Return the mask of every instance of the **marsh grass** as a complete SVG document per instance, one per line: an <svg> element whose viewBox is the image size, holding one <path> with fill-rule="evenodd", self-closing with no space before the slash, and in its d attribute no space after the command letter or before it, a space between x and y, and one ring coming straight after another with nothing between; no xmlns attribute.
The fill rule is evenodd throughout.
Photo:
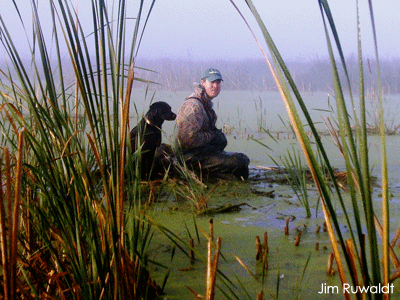
<svg viewBox="0 0 400 300"><path fill-rule="evenodd" d="M308 181L307 178L307 168L303 164L301 157L301 152L298 150L296 151L293 146L292 149L288 149L286 154L283 154L280 159L287 173L287 178L290 185L292 189L300 203L304 208L306 212L306 218L311 218L311 212L307 188Z"/></svg>
<svg viewBox="0 0 400 300"><path fill-rule="evenodd" d="M133 21L127 17L136 10L128 10L127 0L112 4L101 0L92 2L92 11L88 12L93 21L91 32L84 32L74 8L69 1L53 1L47 2L51 18L52 40L49 45L44 35L42 21L36 1L29 1L32 8L32 32L26 30L26 20L17 14L29 40L30 62L24 62L12 36L0 15L1 42L7 54L8 64L2 71L1 89L2 104L0 114L9 121L2 124L2 149L3 153L1 182L6 186L6 194L1 193L2 259L3 270L2 279L6 299L26 298L99 299L131 299L154 298L162 289L152 281L147 268L150 261L147 253L151 243L154 229L142 212L142 194L138 172L125 162L139 157L127 151L128 115L132 97L132 86L136 79L134 57L154 1L146 7L143 0L135 4L137 14ZM75 72L72 86L64 76L65 59L60 51L63 46L68 50L67 60ZM95 47L88 42L88 35L93 39ZM49 48L55 49L55 59L50 53ZM131 188L127 189L126 180L131 181ZM14 2L17 13L19 3Z"/></svg>
<svg viewBox="0 0 400 300"><path fill-rule="evenodd" d="M382 87L373 13L372 2L368 1L369 8L371 13L372 33L375 42L376 62L376 74L378 102L379 128L381 139L382 159L381 163L382 167L382 214L379 219L375 212L368 156L367 125L365 103L365 92L363 62L361 43L360 25L358 28L358 52L359 82L358 89L360 100L359 116L357 115L353 100L352 87L335 23L327 1L323 0L318 1L326 34L336 101L337 121L343 156L346 168L351 206L345 205L337 180L333 180L335 195L336 200L331 196L329 188L324 177L326 167L332 179L334 172L321 140L297 87L288 69L251 0L246 0L248 5L260 27L271 54L272 63L263 52L267 63L270 68L287 109L291 122L315 183L318 189L336 263L342 284L350 282L354 285L369 286L387 285L395 279L398 273L398 260L390 246L389 239L389 212L385 130L383 114ZM315 153L299 116L299 112L295 104L296 100L312 133L319 154ZM349 229L349 238L345 239L344 232L340 229L339 218L335 208L336 201L343 211L346 224ZM345 78L340 78L337 63L333 53L332 37L337 49L340 62L345 74ZM343 85L349 92L351 103L350 108L345 104ZM366 298L389 298L390 294L377 294L367 293ZM390 267L389 254L395 267L395 272L390 275ZM322 168L317 158L318 154L323 158L324 165ZM355 122L355 131L352 130L351 121ZM351 294L345 293L344 298L349 299ZM349 219L350 213L354 218L354 222ZM382 222L382 226L377 225Z"/></svg>

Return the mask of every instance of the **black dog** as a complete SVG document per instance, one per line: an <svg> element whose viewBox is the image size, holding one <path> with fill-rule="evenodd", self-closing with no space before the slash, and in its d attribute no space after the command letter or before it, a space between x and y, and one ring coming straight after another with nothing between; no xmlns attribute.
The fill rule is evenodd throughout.
<svg viewBox="0 0 400 300"><path fill-rule="evenodd" d="M141 161L140 168L142 180L147 180L149 177L153 163L156 150L161 144L162 136L161 129L162 125L165 120L175 120L176 114L171 111L171 106L164 102L155 102L150 106L149 110L141 121L130 131L131 149L132 153L135 153L139 146L143 144L141 151Z"/></svg>

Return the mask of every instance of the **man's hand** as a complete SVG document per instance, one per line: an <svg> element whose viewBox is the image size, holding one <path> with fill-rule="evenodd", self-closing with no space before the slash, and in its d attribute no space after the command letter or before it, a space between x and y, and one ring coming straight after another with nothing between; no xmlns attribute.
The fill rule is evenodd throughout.
<svg viewBox="0 0 400 300"><path fill-rule="evenodd" d="M215 136L214 139L210 141L209 145L213 146L214 147L218 150L224 150L227 145L227 140L225 134L219 129L215 129L214 134L215 132Z"/></svg>

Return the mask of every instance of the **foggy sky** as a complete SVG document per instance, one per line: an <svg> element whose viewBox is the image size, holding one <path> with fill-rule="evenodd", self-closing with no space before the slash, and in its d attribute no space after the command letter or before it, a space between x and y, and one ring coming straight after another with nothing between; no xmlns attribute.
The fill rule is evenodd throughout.
<svg viewBox="0 0 400 300"><path fill-rule="evenodd" d="M229 0L156 0L139 52L139 57L150 58L162 58L166 57L190 59L234 59L261 58L261 53L249 31ZM327 57L327 47L318 0L254 0L255 5L284 59L311 59L315 57ZM381 57L399 57L400 41L399 37L400 27L400 2L396 0L373 1L373 5L377 30L379 53ZM333 0L329 1L341 40L345 55L355 54L357 50L356 21L356 1L350 0ZM360 0L361 28L364 55L373 57L374 53L368 5L368 1ZM7 25L18 23L11 0L2 0L0 4L0 13ZM266 46L262 36L253 17L243 1L235 0L236 3L247 19L265 50ZM81 21L85 22L86 17L90 11L90 0L72 0L72 4L76 1ZM21 5L21 12L25 17L27 27L29 27L30 7L28 0L15 0ZM19 26L7 26L13 30L12 34L20 38L19 44L23 46L24 34ZM44 5L47 1L40 0L40 5ZM45 12L41 15L46 17ZM47 34L52 35L49 30ZM2 50L1 55L5 57Z"/></svg>
<svg viewBox="0 0 400 300"><path fill-rule="evenodd" d="M248 30L229 0L216 0L191 1L170 0L157 3L151 23L146 33L141 54L147 56L182 56L198 58L228 58L261 57L261 53ZM266 26L284 58L294 59L327 56L327 47L320 10L317 0L254 0L254 4L258 10ZM400 36L400 3L396 0L381 0L373 3L380 55L399 57ZM356 10L356 1L350 0L333 0L329 1L344 49L346 54L357 53ZM365 55L374 55L368 5L367 1L361 0L360 6L361 24L361 31ZM257 33L259 41L263 39L253 18L243 1L235 1Z"/></svg>

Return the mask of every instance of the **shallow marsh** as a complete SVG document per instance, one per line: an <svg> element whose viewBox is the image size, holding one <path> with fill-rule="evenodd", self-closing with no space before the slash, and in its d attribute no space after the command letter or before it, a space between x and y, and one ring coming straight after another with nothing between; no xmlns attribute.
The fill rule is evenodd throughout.
<svg viewBox="0 0 400 300"><path fill-rule="evenodd" d="M323 229L324 219L316 190L310 185L308 189L312 214L312 218L305 218L305 210L299 202L288 184L273 183L275 174L266 175L270 181L256 180L255 176L259 170L253 169L249 182L223 182L211 195L208 202L209 207L217 207L221 205L246 203L239 212L235 212L197 217L193 222L193 214L185 201L171 200L158 204L150 214L158 222L189 242L188 226L190 234L195 240L195 250L205 259L207 241L200 231L200 244L196 237L195 222L204 232L208 232L208 222L211 217L214 221L214 233L216 237L222 237L222 254L224 258L220 260L220 270L236 283L236 275L253 298L261 290L262 268L255 258L256 252L255 237L259 236L262 240L264 233L267 232L270 251L268 257L269 267L265 280L265 290L276 297L277 279L279 275L279 298L284 299L292 299L298 296L302 299L344 299L342 294L318 295L322 284L336 286L341 285L337 274L333 276L327 275L327 263L331 248L328 235ZM192 295L186 286L188 286L200 294L204 292L205 280L205 260L190 265L189 259L177 250L173 263L173 268L166 289L167 295L181 299L191 299ZM398 217L400 210L400 186L398 172L396 177L393 173L390 191L392 195L390 202L391 208L391 238L400 224ZM171 244L166 241L159 246L165 251L156 251L156 257L168 262ZM379 188L375 187L374 195L377 213L380 213L380 196ZM241 258L257 279L250 276L234 257L235 255ZM400 299L400 286L396 283L392 299ZM298 231L302 232L300 245L295 247L295 241ZM289 235L284 234L287 217L290 218ZM305 278L301 281L302 273L309 255L310 261L305 271ZM280 147L289 146L289 141L279 141ZM397 171L400 165L396 163L390 168ZM274 197L264 195L273 190ZM400 253L400 249L396 248L396 253ZM252 149L249 145L245 150ZM321 231L316 232L319 226ZM345 232L347 227L343 225ZM395 139L400 142L399 137ZM262 164L261 160L257 163Z"/></svg>
<svg viewBox="0 0 400 300"><path fill-rule="evenodd" d="M281 183L274 172L270 173L258 167L275 166L273 160L280 162L279 158L291 147L297 147L297 143L288 127L281 123L281 118L285 120L285 111L277 93L271 92L247 92L223 91L214 106L219 117L219 127L228 126L233 130L229 133L227 151L238 151L246 153L251 159L251 173L249 182L237 182L221 181L218 187L212 191L208 200L208 207L216 207L229 204L233 205L245 203L240 211L209 216L193 216L190 206L185 200L172 197L158 203L147 212L158 223L166 227L189 243L190 236L195 239L196 257L204 257L191 265L188 258L177 249L173 261L169 262L173 250L170 242L160 235L159 246L153 253L155 261L161 261L170 266L171 270L166 288L166 298L189 299L194 298L188 287L200 294L205 294L205 258L207 251L207 241L202 231L208 232L208 222L212 217L214 221L214 236L222 238L222 248L219 269L233 281L236 288L235 292L244 300L247 296L242 287L249 293L252 300L262 288L269 298L278 297L282 299L343 299L343 294L319 294L322 285L339 286L340 281L337 275L327 275L327 263L331 248L327 233L322 230L324 220L317 193L311 182L308 186L308 194L312 214L311 218L305 218L305 210L294 195L290 185ZM390 201L391 239L400 225L398 216L400 209L400 164L398 156L399 135L388 135L386 140L388 149ZM321 122L320 129L323 135L326 131L321 118L331 117L332 97L323 92L306 95L305 98L316 122ZM370 159L373 169L372 174L377 178L374 190L375 207L379 216L381 208L379 183L380 177L380 137L372 134L369 138ZM256 253L255 236L262 238L267 231L270 251L268 257L268 269L263 283L262 268L255 258ZM176 112L181 103L190 92L156 92L153 101L168 101ZM329 136L322 136L332 163L339 171L344 169L344 163L340 153ZM399 124L398 119L390 119L398 108L400 96L389 96L386 101L388 116L393 124ZM173 142L174 123L166 123L164 142ZM156 280L162 282L166 270L156 267L154 274ZM400 299L400 284L396 280L392 299ZM234 256L239 257L254 275L254 278L241 266ZM300 246L294 246L298 231L302 232ZM259 130L259 125L269 129L271 136ZM288 235L284 234L286 222L290 218ZM257 143L254 138L269 146L269 150ZM303 271L310 255L310 260L302 279ZM145 100L141 109L145 110L147 104ZM218 299L223 298L222 293L218 292ZM400 254L400 249L396 246L395 252ZM373 115L373 105L371 101L371 115ZM212 189L212 183L204 193ZM218 278L216 284L222 286ZM346 202L349 200L344 192ZM342 225L345 233L346 226Z"/></svg>

